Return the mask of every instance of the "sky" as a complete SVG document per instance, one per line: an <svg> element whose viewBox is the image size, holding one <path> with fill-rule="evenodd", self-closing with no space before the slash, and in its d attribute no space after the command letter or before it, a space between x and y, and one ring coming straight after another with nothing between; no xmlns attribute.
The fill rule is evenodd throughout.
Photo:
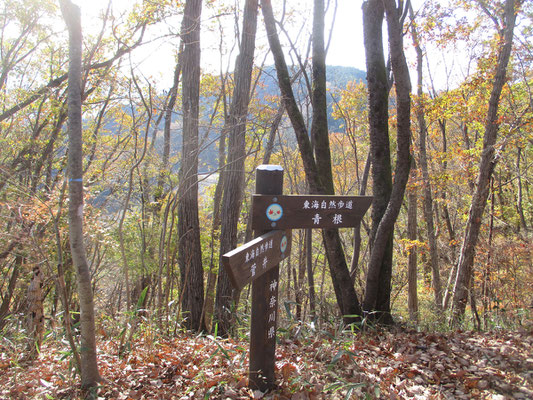
<svg viewBox="0 0 533 400"><path fill-rule="evenodd" d="M364 58L364 53L362 37L362 29L361 0L338 0L338 6L331 45L328 52L328 64L335 65L352 66L363 70L365 65ZM108 0L74 0L72 1L80 6L82 14L82 23L84 26L84 30L91 29L91 20L107 7ZM130 6L132 2L131 0L113 0L113 7L117 10L123 9ZM354 50L347 50L347 40L354 48ZM331 25L331 11L328 15L328 21ZM204 59L209 55L204 54ZM290 1L294 4L294 0Z"/></svg>
<svg viewBox="0 0 533 400"><path fill-rule="evenodd" d="M361 0L338 0L337 10L333 27L331 42L328 52L326 61L328 65L336 65L352 67L365 70ZM136 61L139 69L144 74L171 82L175 58L176 44L160 41L144 47L141 51L136 51ZM204 71L215 72L220 71L220 55L218 49L218 31L215 35L205 29L202 33L202 67ZM94 29L94 18L107 7L108 0L72 0L81 7L83 31ZM310 21L312 0L288 0L289 5L307 8L308 21ZM112 6L117 13L121 10L131 8L132 0L113 0ZM267 48L264 30L261 26L262 33L258 33L257 40L259 47L256 53L258 59L264 55L259 48ZM326 15L326 39L332 24L333 12L329 11ZM417 10L425 0L412 0L414 9ZM299 27L288 28L290 33L296 37ZM230 69L233 69L235 51L231 54ZM233 32L233 28L231 24L226 30ZM281 2L273 1L274 7ZM204 6L203 17L207 18ZM267 64L273 64L273 61L267 60ZM258 23L263 24L260 16ZM228 59L223 62L228 64Z"/></svg>

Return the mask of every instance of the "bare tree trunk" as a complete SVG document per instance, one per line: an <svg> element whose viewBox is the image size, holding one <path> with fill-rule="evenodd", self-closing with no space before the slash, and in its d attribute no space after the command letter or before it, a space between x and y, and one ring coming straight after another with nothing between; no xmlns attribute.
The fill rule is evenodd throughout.
<svg viewBox="0 0 533 400"><path fill-rule="evenodd" d="M524 213L523 208L523 193L522 174L520 164L521 160L522 148L517 146L517 159L516 163L517 183L517 195L516 206L520 219L520 223L523 230L527 236L529 230Z"/></svg>
<svg viewBox="0 0 533 400"><path fill-rule="evenodd" d="M418 305L417 286L418 282L417 267L417 248L411 244L408 257L408 303L409 315L412 322L418 323ZM408 190L408 218L407 233L409 241L415 241L417 238L417 199L418 199L416 183L416 171L414 167L411 173L412 181L411 186Z"/></svg>
<svg viewBox="0 0 533 400"><path fill-rule="evenodd" d="M81 372L81 358L72 333L72 322L67 291L65 283L64 266L64 261L62 245L61 234L59 227L59 222L61 217L64 197L66 189L67 183L65 180L60 193L60 198L58 202L59 208L56 215L53 219L56 243L57 263L57 279L56 286L60 296L64 311L63 316L63 320L66 336L73 354L73 358L77 369Z"/></svg>
<svg viewBox="0 0 533 400"><path fill-rule="evenodd" d="M13 268L7 289L7 293L5 293L0 306L0 332L7 322L6 318L9 314L9 306L12 299L20 271L20 267L22 263L22 258L20 255L16 255L13 264ZM14 248L15 249L18 243L14 241L10 246L10 249L6 252L6 258ZM2 259L1 254L0 259Z"/></svg>
<svg viewBox="0 0 533 400"><path fill-rule="evenodd" d="M327 116L326 62L324 35L325 21L324 23L325 9L324 0L314 0L313 25L312 58L312 102L313 110L311 132L320 187L326 194L334 195L335 193L331 162L331 156L329 142L329 134ZM360 319L362 311L350 275L338 229L322 230L322 234L334 289L345 323L350 323Z"/></svg>
<svg viewBox="0 0 533 400"><path fill-rule="evenodd" d="M488 316L490 309L491 302L489 296L490 289L489 288L489 283L491 279L491 270L493 262L492 259L493 251L492 244L493 246L494 224L495 194L494 191L494 177L491 177L490 198L491 205L489 229L488 244L487 259L483 271L483 278L481 294L481 299L483 307L483 319L484 329L488 329Z"/></svg>
<svg viewBox="0 0 533 400"><path fill-rule="evenodd" d="M44 331L44 316L43 295L42 291L43 285L43 280L42 271L40 265L36 265L33 269L33 274L27 292L28 310L27 323L29 336L27 349L29 353L25 356L30 360L33 360L37 358L42 344Z"/></svg>
<svg viewBox="0 0 533 400"><path fill-rule="evenodd" d="M411 88L409 74L403 50L403 42L400 10L397 9L393 0L368 0L363 6L365 37L365 51L367 55L367 63L369 95L369 112L375 200L373 214L374 232L363 307L366 313L376 312L379 320L384 323L393 323L390 312L390 301L392 266L392 241L395 223L400 210L409 175L410 163L410 96ZM391 188L391 170L387 121L388 91L381 36L381 29L384 11L386 10L389 39L390 57L397 95L397 157L394 181Z"/></svg>
<svg viewBox="0 0 533 400"><path fill-rule="evenodd" d="M304 282L306 270L306 263L305 240L305 230L300 230L299 236L298 257L298 274L295 273L295 291L296 313L296 321L302 321L302 308L304 301Z"/></svg>
<svg viewBox="0 0 533 400"><path fill-rule="evenodd" d="M158 180L157 190L154 197L156 201L160 198L164 197L164 179L170 171L169 169L170 153L171 131L172 116L178 95L178 89L180 80L181 68L180 59L175 67L172 87L170 89L169 98L164 115L164 138L163 151L162 168ZM181 54L183 42L180 42L180 52Z"/></svg>
<svg viewBox="0 0 533 400"><path fill-rule="evenodd" d="M305 229L305 249L306 259L307 277L309 293L310 319L313 321L316 319L316 293L314 280L314 276L312 254L312 229Z"/></svg>
<svg viewBox="0 0 533 400"><path fill-rule="evenodd" d="M210 255L210 261L205 299L203 312L202 312L205 323L208 330L212 327L212 319L214 312L217 278L218 275L215 271L215 264L218 264L218 254L215 254L215 244L220 240L221 212L221 208L223 185L225 175L223 166L225 165L226 155L226 131L223 129L220 137L218 157L219 163L219 175L215 190L213 201L213 214L211 232Z"/></svg>
<svg viewBox="0 0 533 400"><path fill-rule="evenodd" d="M240 52L236 61L235 78L235 87L230 108L229 118L225 127L229 135L227 164L225 170L221 215L220 256L235 248L237 244L237 229L242 203L242 198L244 190L245 147L245 138L251 83L255 46L255 39L257 27L258 0L247 0L245 4ZM239 294L234 292L225 269L219 268L215 306L215 313L220 335L227 336L230 332L234 314L231 313L232 303L237 304ZM223 265L220 260L219 265Z"/></svg>
<svg viewBox="0 0 533 400"><path fill-rule="evenodd" d="M468 294L471 283L472 271L476 247L484 211L488 196L491 178L497 159L495 152L495 145L499 128L498 111L501 92L505 82L506 72L511 52L514 28L516 19L515 6L515 0L505 0L505 14L504 29L500 34L502 45L497 63L485 126L485 132L479 170L476 187L468 217L465 235L460 253L454 289L451 325L456 326L460 324L464 317Z"/></svg>
<svg viewBox="0 0 533 400"><path fill-rule="evenodd" d="M316 146L315 158L303 116L297 105L292 89L289 74L277 32L270 0L262 0L262 10L271 50L274 56L279 85L284 105L293 126L301 155L307 180L312 194L334 194L331 168L327 170L332 161L327 159L330 152L327 122L324 118L325 108L325 57L323 32L324 28L323 18L324 10L324 4L322 0L315 1L314 8L313 37L313 119L312 136ZM331 275L338 305L346 323L357 321L362 312L356 293L351 280L338 230L323 230L322 234ZM319 164L323 168L319 172Z"/></svg>
<svg viewBox="0 0 533 400"><path fill-rule="evenodd" d="M435 299L435 306L439 312L442 308L442 291L440 275L437 241L435 231L433 213L433 200L429 173L426 147L427 135L427 126L425 116L423 85L423 53L416 28L416 26L413 22L411 30L415 49L417 56L417 97L419 102L416 113L418 124L420 140L419 146L420 152L420 168L422 173L423 189L423 203L424 217L426 221L429 246L433 288ZM412 19L414 19L414 12L411 4L409 4L409 11Z"/></svg>
<svg viewBox="0 0 533 400"><path fill-rule="evenodd" d="M200 74L200 22L202 4L202 0L186 0L181 30L184 49L182 54L183 82L182 88L183 104L183 131L182 162L180 172L180 178L178 208L178 225L179 247L178 263L181 271L182 303L182 310L186 315L185 325L188 329L196 331L205 329L201 316L203 307L204 295L204 286L198 210L198 167L199 145L198 135Z"/></svg>
<svg viewBox="0 0 533 400"><path fill-rule="evenodd" d="M94 306L90 272L85 250L83 231L83 172L81 100L82 96L81 82L82 38L80 16L80 9L69 0L60 0L61 10L69 32L69 62L68 85L68 131L69 135L68 158L69 194L69 235L72 258L77 271L78 291L80 301L81 359L81 380L82 388L88 389L94 387L100 379L97 364Z"/></svg>
<svg viewBox="0 0 533 400"><path fill-rule="evenodd" d="M447 282L444 290L443 297L442 309L447 310L449 305L449 301L451 297L452 282L456 274L456 244L455 231L451 219L448 207L446 200L447 196L446 189L443 189L441 195L443 202L442 207L443 217L445 221L449 237L449 241L451 244L451 250L452 268L446 281ZM440 120L438 121L442 136L442 153L446 155L447 149L447 143L446 120ZM442 173L446 173L447 169L447 161L443 159L442 166Z"/></svg>
<svg viewBox="0 0 533 400"><path fill-rule="evenodd" d="M371 253L377 229L387 207L392 189L392 178L388 122L388 112L389 86L383 48L382 28L384 17L384 8L381 0L370 0L363 3L363 14L364 40L366 60L369 109L368 113L370 134L370 148L372 163L373 191L374 200L372 206L372 231L370 237ZM383 251L384 259L381 266L375 268L376 280L373 284L377 293L377 282L381 269L391 268L392 262L392 233L391 233L386 247ZM374 310L376 305L372 304L370 312ZM368 283L368 270L367 275L367 287Z"/></svg>
<svg viewBox="0 0 533 400"><path fill-rule="evenodd" d="M361 248L361 228L362 220L359 220L354 228L353 252L350 269L350 275L353 283L354 283L359 270L359 263ZM360 184L359 195L362 196L366 195L366 190L368 179L370 173L371 159L371 153L369 152L366 159L365 166L362 178Z"/></svg>

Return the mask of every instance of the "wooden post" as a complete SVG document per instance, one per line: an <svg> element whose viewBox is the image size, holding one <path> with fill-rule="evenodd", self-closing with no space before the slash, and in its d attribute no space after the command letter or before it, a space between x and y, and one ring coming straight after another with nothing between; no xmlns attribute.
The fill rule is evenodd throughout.
<svg viewBox="0 0 533 400"><path fill-rule="evenodd" d="M265 392L275 386L275 353L278 303L279 264L252 282L252 305L250 343L249 388ZM283 170L281 166L273 165L262 165L256 168L256 194L275 195L282 194L283 186ZM268 231L255 231L255 237L259 236Z"/></svg>

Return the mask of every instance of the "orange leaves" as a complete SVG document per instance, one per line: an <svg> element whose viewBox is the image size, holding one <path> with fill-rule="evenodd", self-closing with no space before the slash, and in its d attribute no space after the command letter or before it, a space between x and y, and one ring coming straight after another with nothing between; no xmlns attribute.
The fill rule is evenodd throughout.
<svg viewBox="0 0 533 400"><path fill-rule="evenodd" d="M287 381L294 374L298 371L298 368L290 362L285 362L280 369L282 375L284 380Z"/></svg>
<svg viewBox="0 0 533 400"><path fill-rule="evenodd" d="M247 388L247 344L202 337L182 336L173 340L162 339L155 345L140 341L135 342L129 359L118 359L116 345L111 341L100 341L99 346L99 367L104 380L99 392L101 398L131 400L147 398L182 399L303 399L380 398L403 399L413 398L456 399L486 398L499 393L509 397L528 398L533 392L533 383L529 372L532 368L533 338L529 333L473 333L427 334L398 330L394 332L370 332L353 336L303 338L300 344L289 342L280 343L277 354L277 380L280 386L272 393L253 392ZM6 358L7 351L0 344L0 398L81 398L76 379L70 376L67 363L61 364L58 356L62 343L49 341L43 347L40 361L34 365L16 366Z"/></svg>

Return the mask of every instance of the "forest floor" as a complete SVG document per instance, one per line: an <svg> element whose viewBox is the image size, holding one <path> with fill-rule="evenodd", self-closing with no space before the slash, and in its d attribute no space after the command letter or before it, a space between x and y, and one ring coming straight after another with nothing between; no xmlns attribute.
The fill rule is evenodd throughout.
<svg viewBox="0 0 533 400"><path fill-rule="evenodd" d="M355 334L327 335L298 340L280 339L276 355L276 367L277 389L267 394L247 389L248 343L187 334L171 340L157 340L145 332L134 344L127 356L118 358L118 341L100 338L98 344L100 373L104 379L98 393L100 399L289 399L293 400L322 399L533 399L533 331L513 332L506 331L480 332L424 333L401 329L389 331L371 331ZM78 377L71 375L68 347L60 340L46 340L38 360L31 363L17 360L17 355L3 338L0 345L0 399L81 399Z"/></svg>

